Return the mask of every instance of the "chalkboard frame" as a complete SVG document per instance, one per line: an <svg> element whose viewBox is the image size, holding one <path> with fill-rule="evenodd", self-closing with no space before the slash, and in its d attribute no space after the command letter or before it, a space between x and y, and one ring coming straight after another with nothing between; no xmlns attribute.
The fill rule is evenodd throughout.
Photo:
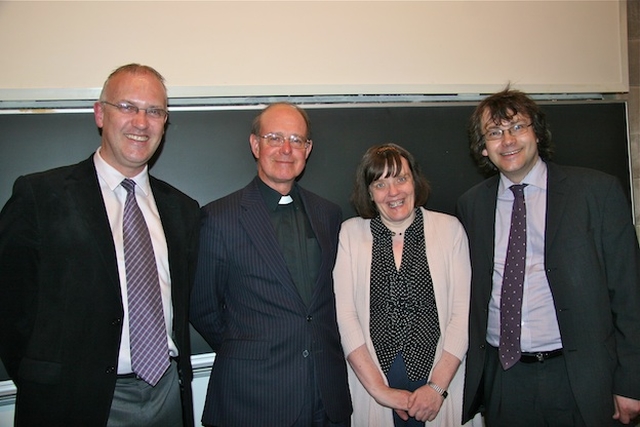
<svg viewBox="0 0 640 427"><path fill-rule="evenodd" d="M356 165L364 152L371 145L386 142L396 142L413 153L432 186L432 193L427 203L428 208L453 214L456 198L468 188L484 179L469 155L466 131L469 116L476 104L472 102L447 103L357 104L313 104L305 106L311 119L314 145L306 170L300 180L302 186L336 202L342 207L345 219L355 214L348 201ZM210 108L181 108L171 112L165 140L151 167L152 174L169 182L192 196L202 205L247 185L255 174L255 164L249 149L248 139L251 121L261 106L249 105ZM10 194L12 184L17 176L83 160L94 152L100 141L91 110L85 108L51 114L0 113L0 204L4 205ZM556 148L555 160L559 163L588 167L605 171L619 178L629 198L631 209L632 193L626 102L622 100L570 101L540 101L550 124ZM193 354L206 354L211 351L204 341L194 332ZM9 378L0 364L0 385Z"/></svg>

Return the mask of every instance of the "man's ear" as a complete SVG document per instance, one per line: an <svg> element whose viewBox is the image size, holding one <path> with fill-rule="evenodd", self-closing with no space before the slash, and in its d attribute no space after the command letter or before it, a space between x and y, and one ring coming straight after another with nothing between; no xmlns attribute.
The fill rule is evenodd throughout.
<svg viewBox="0 0 640 427"><path fill-rule="evenodd" d="M251 134L249 138L250 146L252 152L255 158L257 159L259 158L260 146L260 138L253 134Z"/></svg>
<svg viewBox="0 0 640 427"><path fill-rule="evenodd" d="M309 156L311 152L313 147L313 143L312 140L309 140L309 143L307 147L305 147L305 160L308 159Z"/></svg>
<svg viewBox="0 0 640 427"><path fill-rule="evenodd" d="M103 127L104 117L104 106L101 102L97 101L93 104L94 118L96 124L98 128L102 128Z"/></svg>

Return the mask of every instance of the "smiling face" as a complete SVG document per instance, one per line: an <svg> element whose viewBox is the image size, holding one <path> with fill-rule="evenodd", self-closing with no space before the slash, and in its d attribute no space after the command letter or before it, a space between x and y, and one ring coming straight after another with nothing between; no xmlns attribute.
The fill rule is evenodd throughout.
<svg viewBox="0 0 640 427"><path fill-rule="evenodd" d="M251 134L250 139L251 150L257 161L258 175L263 182L281 194L287 195L290 191L296 178L301 174L305 167L306 161L312 149L311 142L302 148L293 148L288 139L292 135L297 135L306 138L308 131L306 123L303 117L294 107L287 105L276 105L269 108L262 113L260 120L260 135ZM278 147L269 145L267 139L259 137L270 133L281 134L286 138L283 145Z"/></svg>
<svg viewBox="0 0 640 427"><path fill-rule="evenodd" d="M142 171L159 146L163 135L167 117L158 119L150 117L142 110L135 114L125 114L115 107L97 101L94 105L94 115L97 126L102 129L102 138L100 155L110 165L127 177L135 176ZM148 72L122 72L112 76L108 82L101 100L116 104L124 102L134 105L142 109L153 107L167 109L167 96L163 85L157 77Z"/></svg>
<svg viewBox="0 0 640 427"><path fill-rule="evenodd" d="M390 224L400 224L412 215L415 205L415 187L412 174L406 159L402 157L402 166L400 171L395 176L391 176L387 167L380 178L372 182L369 186L369 190L373 201L383 221Z"/></svg>
<svg viewBox="0 0 640 427"><path fill-rule="evenodd" d="M482 121L482 128L485 134L491 129L500 128L505 131L501 139L490 141L485 141L485 147L482 151L482 155L486 157L495 165L498 170L514 183L520 183L522 180L535 165L539 157L536 137L532 126L527 126L526 130L521 134L517 136L513 135L506 129L516 124L520 124L529 125L531 122L530 118L521 114L517 114L511 117L511 120L497 124L490 118L489 113L485 111Z"/></svg>

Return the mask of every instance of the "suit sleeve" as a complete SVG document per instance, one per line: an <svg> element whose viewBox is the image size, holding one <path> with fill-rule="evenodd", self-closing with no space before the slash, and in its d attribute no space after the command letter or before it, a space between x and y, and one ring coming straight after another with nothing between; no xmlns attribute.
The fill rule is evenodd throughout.
<svg viewBox="0 0 640 427"><path fill-rule="evenodd" d="M466 230L468 226L467 220L468 220L467 214L468 196L465 194L458 199L456 204L455 211L455 215Z"/></svg>
<svg viewBox="0 0 640 427"><path fill-rule="evenodd" d="M613 390L614 394L640 399L640 386L637 381L640 376L640 252L634 227L629 215L628 203L617 181L612 179L612 184L607 190L602 224L603 252L606 271L611 310L615 328L618 364L614 374Z"/></svg>
<svg viewBox="0 0 640 427"><path fill-rule="evenodd" d="M19 178L14 185L13 193L0 215L0 355L10 378L16 379L20 362L25 353L33 324L34 315L33 311L36 305L37 297L38 258L39 236L37 222L37 209L33 192L26 178Z"/></svg>
<svg viewBox="0 0 640 427"><path fill-rule="evenodd" d="M190 321L195 328L213 349L217 352L222 341L225 329L224 315L225 307L225 290L228 279L228 262L223 240L215 221L205 207L202 211L202 220L200 232L200 239L197 265L193 290L191 296Z"/></svg>

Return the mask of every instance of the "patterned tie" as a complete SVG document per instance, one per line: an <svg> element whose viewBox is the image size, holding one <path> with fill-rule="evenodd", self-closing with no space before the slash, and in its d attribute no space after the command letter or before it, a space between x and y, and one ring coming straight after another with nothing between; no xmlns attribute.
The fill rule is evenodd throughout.
<svg viewBox="0 0 640 427"><path fill-rule="evenodd" d="M503 369L507 370L520 360L521 354L520 340L521 336L521 314L525 269L526 247L526 211L524 195L524 188L527 184L511 185L510 189L515 197L512 211L511 224L502 285L500 309L500 331L499 356Z"/></svg>
<svg viewBox="0 0 640 427"><path fill-rule="evenodd" d="M128 300L131 361L133 371L146 382L151 385L155 386L169 366L169 354L159 281L153 248L147 225L137 203L135 195L135 181L126 178L121 184L127 192L124 209L123 224L123 238Z"/></svg>

